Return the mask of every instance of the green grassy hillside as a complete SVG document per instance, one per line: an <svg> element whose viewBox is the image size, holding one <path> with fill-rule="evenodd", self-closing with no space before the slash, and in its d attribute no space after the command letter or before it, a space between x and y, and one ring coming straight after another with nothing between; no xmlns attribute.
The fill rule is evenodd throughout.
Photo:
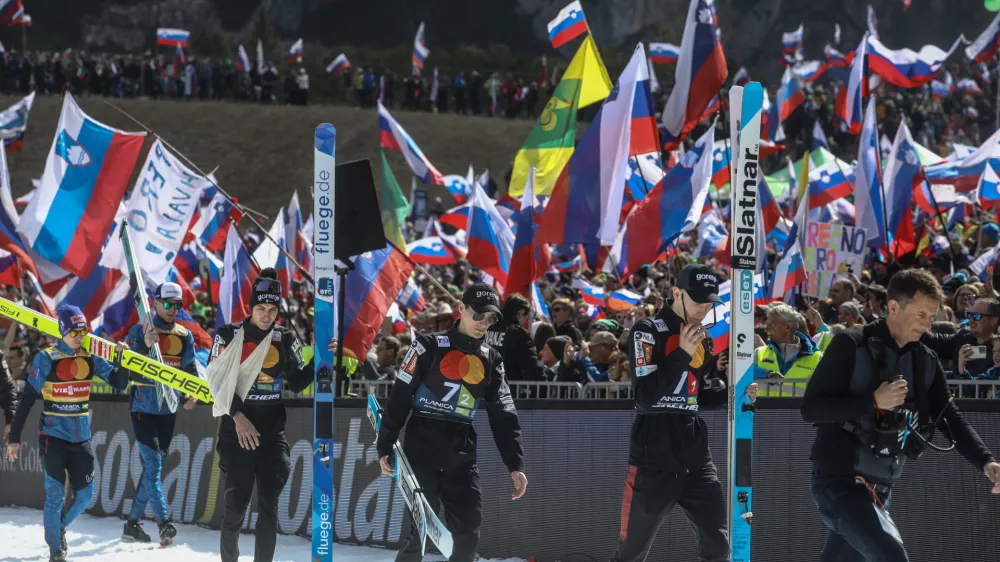
<svg viewBox="0 0 1000 562"><path fill-rule="evenodd" d="M272 217L282 205L287 204L293 190L297 188L306 213L311 207L310 189L313 165L313 132L318 123L329 122L337 128L337 159L341 162L368 157L379 180L379 138L376 112L336 106L291 107L223 103L138 100L112 100L122 108L189 157L206 173L218 167L215 173L221 187L247 205ZM503 177L533 124L528 121L470 117L397 111L393 114L442 174L465 174L471 162L478 173L488 166L503 190L506 186ZM29 125L22 151L9 157L15 197L29 190L30 180L41 176L58 120L61 101L55 96L37 98L29 119ZM77 98L84 111L101 122L130 132L142 129L99 98ZM404 193L409 194L411 171L399 153L387 155ZM448 196L443 187L433 187L430 198ZM0 96L0 108L15 103L18 99Z"/></svg>

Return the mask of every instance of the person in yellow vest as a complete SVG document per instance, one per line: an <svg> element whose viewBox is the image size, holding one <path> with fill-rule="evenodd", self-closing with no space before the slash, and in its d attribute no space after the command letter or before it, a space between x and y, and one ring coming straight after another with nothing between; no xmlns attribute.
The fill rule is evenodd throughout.
<svg viewBox="0 0 1000 562"><path fill-rule="evenodd" d="M768 382L762 385L759 396L803 396L805 389L805 383L811 376L822 355L813 342L806 334L798 330L800 315L791 307L782 303L770 305L765 327L769 338L765 344L755 350L755 379L768 379Z"/></svg>

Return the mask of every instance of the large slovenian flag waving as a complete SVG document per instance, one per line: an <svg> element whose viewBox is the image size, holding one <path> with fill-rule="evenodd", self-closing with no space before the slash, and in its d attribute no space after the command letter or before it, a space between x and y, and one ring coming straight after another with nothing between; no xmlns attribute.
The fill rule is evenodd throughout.
<svg viewBox="0 0 1000 562"><path fill-rule="evenodd" d="M510 228L482 187L477 184L474 188L470 212L469 227L467 239L468 247L467 259L473 265L497 280L500 285L506 287L515 238Z"/></svg>
<svg viewBox="0 0 1000 562"><path fill-rule="evenodd" d="M28 122L28 116L31 110L35 96L35 92L33 92L7 109L0 113L0 136L3 140L4 146L6 152L15 152L20 150Z"/></svg>
<svg viewBox="0 0 1000 562"><path fill-rule="evenodd" d="M998 14L989 25L965 50L967 56L971 61L976 63L985 62L992 60L1000 44L1000 14Z"/></svg>
<svg viewBox="0 0 1000 562"><path fill-rule="evenodd" d="M557 180L537 233L537 242L554 243L578 243L589 244L599 241L605 244L612 244L617 234L630 154L642 154L656 149L648 146L649 139L655 138L655 120L648 111L648 68L644 48L639 44L617 83L600 109ZM637 99L647 108L636 111ZM641 134L652 129L650 134Z"/></svg>
<svg viewBox="0 0 1000 562"><path fill-rule="evenodd" d="M718 34L714 3L710 0L690 0L680 52L675 72L675 83L662 116L664 131L662 142L667 150L673 150L701 119L704 111L725 81L728 73L725 57Z"/></svg>
<svg viewBox="0 0 1000 562"><path fill-rule="evenodd" d="M92 119L81 110L71 95L66 94L56 133L37 194L24 211L17 230L28 247L41 257L78 276L86 277L98 260L143 144L145 133L129 133L108 127Z"/></svg>
<svg viewBox="0 0 1000 562"><path fill-rule="evenodd" d="M714 143L714 126L708 129L691 150L685 153L683 160L669 170L658 185L635 207L626 222L627 229L623 242L622 252L626 271L633 271L645 264L653 263L669 242L682 233L695 228L705 207L712 176L712 150Z"/></svg>
<svg viewBox="0 0 1000 562"><path fill-rule="evenodd" d="M578 0L575 0L560 11L555 18L548 23L547 27L549 39L555 49L567 43L577 37L589 31L582 7Z"/></svg>
<svg viewBox="0 0 1000 562"><path fill-rule="evenodd" d="M889 249L895 256L899 257L916 249L916 242L911 209L915 193L922 193L922 189L926 182L921 164L909 129L903 121L900 125L884 170L884 185L887 210Z"/></svg>
<svg viewBox="0 0 1000 562"><path fill-rule="evenodd" d="M915 88L932 81L941 69L947 59L958 47L965 38L958 37L947 53L934 45L927 45L921 48L919 52L915 52L909 49L893 50L887 48L876 38L868 38L868 49L869 63L871 72L880 76L888 82L903 88Z"/></svg>
<svg viewBox="0 0 1000 562"><path fill-rule="evenodd" d="M782 37L782 53L793 53L802 49L803 45L803 37L804 27L802 23L795 31L789 32L783 32Z"/></svg>
<svg viewBox="0 0 1000 562"><path fill-rule="evenodd" d="M887 246L884 207L885 203L882 194L882 174L879 156L879 148L875 107L875 98L873 97L867 108L858 150L858 157L855 173L856 177L854 195L857 225L868 230L869 247L879 249Z"/></svg>
<svg viewBox="0 0 1000 562"><path fill-rule="evenodd" d="M257 279L260 272L256 265L252 263L251 257L242 241L239 233L236 227L228 230L219 292L218 309L216 316L216 328L229 323L241 321L250 315L249 303L252 291L252 281Z"/></svg>
<svg viewBox="0 0 1000 562"><path fill-rule="evenodd" d="M649 43L649 50L650 58L654 64L674 64L678 61L680 50L678 46L668 43Z"/></svg>
<svg viewBox="0 0 1000 562"><path fill-rule="evenodd" d="M158 46L178 46L182 48L187 48L190 35L189 31L181 29L167 28L158 28L156 33Z"/></svg>
<svg viewBox="0 0 1000 562"><path fill-rule="evenodd" d="M536 243L535 238L536 230L542 214L540 205L534 195L534 185L535 169L531 166L522 199L520 211L517 217L517 233L515 237L509 270L508 281L505 285L505 294L517 293L529 297L531 286L547 272L551 263L551 250L547 244Z"/></svg>
<svg viewBox="0 0 1000 562"><path fill-rule="evenodd" d="M406 249L412 261L419 264L434 265L448 265L456 263L456 256L443 242L439 236L430 236L408 243Z"/></svg>
<svg viewBox="0 0 1000 562"><path fill-rule="evenodd" d="M405 130L395 120L379 100L378 105L378 111L381 147L401 152L414 173L424 184L444 185L444 177L429 161Z"/></svg>
<svg viewBox="0 0 1000 562"><path fill-rule="evenodd" d="M869 58L867 53L868 35L866 34L862 39L856 51L848 73L848 79L841 87L835 103L836 114L847 127L850 134L855 135L861 132L862 126L863 100L869 97Z"/></svg>
<svg viewBox="0 0 1000 562"><path fill-rule="evenodd" d="M364 360L376 334L381 328L391 305L397 298L413 272L414 264L406 255L387 242L386 247L380 250L365 253L355 259L354 268L345 278L345 292L352 297L346 300L343 312L344 316L343 352L346 356Z"/></svg>

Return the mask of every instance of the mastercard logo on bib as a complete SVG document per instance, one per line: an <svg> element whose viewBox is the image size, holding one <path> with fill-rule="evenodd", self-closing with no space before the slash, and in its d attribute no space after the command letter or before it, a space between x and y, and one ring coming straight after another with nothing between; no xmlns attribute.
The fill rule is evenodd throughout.
<svg viewBox="0 0 1000 562"><path fill-rule="evenodd" d="M461 380L469 384L474 385L480 383L484 379L485 373L485 369L480 357L476 355L468 355L459 351L449 351L441 360L439 366L442 373L448 380Z"/></svg>

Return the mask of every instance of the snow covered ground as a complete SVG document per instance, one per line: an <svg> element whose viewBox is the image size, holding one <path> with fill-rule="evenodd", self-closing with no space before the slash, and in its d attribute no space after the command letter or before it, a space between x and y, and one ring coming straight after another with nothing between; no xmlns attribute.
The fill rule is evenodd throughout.
<svg viewBox="0 0 1000 562"><path fill-rule="evenodd" d="M145 562L214 562L219 560L219 532L192 525L177 525L178 535L173 546L163 548L156 544L123 543L120 539L124 521L116 518L103 518L84 514L67 529L70 562ZM47 562L49 553L44 541L41 510L21 508L0 507L0 562ZM395 557L395 552L377 548L334 544L334 559L338 562L392 562ZM301 537L278 535L274 562L300 562L310 559L311 544L309 540ZM254 535L241 534L240 541L241 560L253 560ZM156 528L152 521L143 521L143 529L154 537ZM440 562L444 558L427 556L424 560L428 562ZM524 562L521 558L495 562Z"/></svg>

